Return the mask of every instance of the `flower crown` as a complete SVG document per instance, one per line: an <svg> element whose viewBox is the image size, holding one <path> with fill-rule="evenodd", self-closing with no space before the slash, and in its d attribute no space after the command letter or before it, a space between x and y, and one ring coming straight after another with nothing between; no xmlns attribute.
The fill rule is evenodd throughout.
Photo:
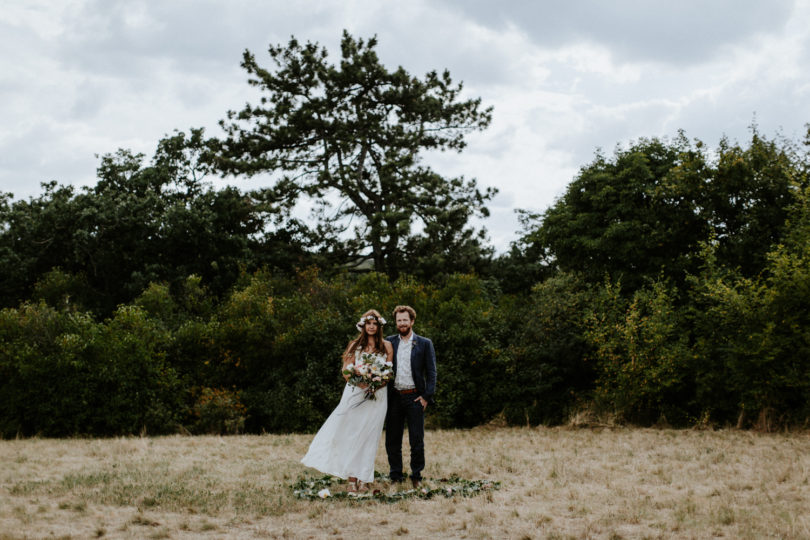
<svg viewBox="0 0 810 540"><path fill-rule="evenodd" d="M379 318L373 315L368 315L362 318L356 323L356 327L361 331L367 322L371 320L378 322L381 325L386 325L386 320L380 316Z"/></svg>

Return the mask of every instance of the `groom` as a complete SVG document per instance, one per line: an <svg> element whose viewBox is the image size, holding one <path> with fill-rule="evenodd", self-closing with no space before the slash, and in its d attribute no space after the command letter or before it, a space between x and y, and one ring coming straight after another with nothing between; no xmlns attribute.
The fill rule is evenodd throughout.
<svg viewBox="0 0 810 540"><path fill-rule="evenodd" d="M407 422L411 453L410 457L411 479L414 487L419 487L421 480L421 472L425 467L424 446L424 419L426 406L433 401L436 385L436 363L434 347L430 339L417 335L411 330L417 315L411 306L397 306L393 312L398 335L385 338L393 344L393 369L395 376L393 384L388 384L388 405L386 417L386 448L390 469L390 477L393 482L403 482L402 442L404 427Z"/></svg>

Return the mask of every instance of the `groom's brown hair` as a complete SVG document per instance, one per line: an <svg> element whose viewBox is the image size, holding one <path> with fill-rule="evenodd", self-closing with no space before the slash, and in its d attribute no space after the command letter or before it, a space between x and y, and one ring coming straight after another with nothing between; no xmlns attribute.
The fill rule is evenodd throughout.
<svg viewBox="0 0 810 540"><path fill-rule="evenodd" d="M393 313L394 319L396 319L396 315L401 312L405 312L409 314L409 319L410 317L411 322L415 322L416 316L416 312L412 307L405 305L400 305L394 308Z"/></svg>

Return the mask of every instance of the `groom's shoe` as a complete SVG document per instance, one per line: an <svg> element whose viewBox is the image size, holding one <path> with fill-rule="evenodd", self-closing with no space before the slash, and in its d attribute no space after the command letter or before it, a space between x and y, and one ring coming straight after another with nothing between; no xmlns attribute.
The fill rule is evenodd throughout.
<svg viewBox="0 0 810 540"><path fill-rule="evenodd" d="M413 478L411 479L412 483L414 489L419 488L421 485L421 480L416 478Z"/></svg>

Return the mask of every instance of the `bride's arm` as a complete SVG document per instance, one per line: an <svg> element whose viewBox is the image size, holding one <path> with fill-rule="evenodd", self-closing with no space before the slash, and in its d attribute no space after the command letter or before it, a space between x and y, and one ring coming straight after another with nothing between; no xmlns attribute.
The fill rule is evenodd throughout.
<svg viewBox="0 0 810 540"><path fill-rule="evenodd" d="M342 365L341 372L344 379L348 382L350 376L343 373L347 366L353 362L353 360L350 353L350 349L352 344L350 343L347 347L342 356L343 363Z"/></svg>
<svg viewBox="0 0 810 540"><path fill-rule="evenodd" d="M393 347L392 345L389 341L385 340L383 341L386 352L386 361L389 362L393 362ZM381 388L387 385L387 381L383 384L382 384L380 388Z"/></svg>
<svg viewBox="0 0 810 540"><path fill-rule="evenodd" d="M348 383L350 376L342 372L348 366L354 362L354 358L350 351L352 346L351 342L347 347L343 354L343 367L341 368L341 372L344 379ZM368 387L368 385L363 383L358 383L356 386L359 388L363 389Z"/></svg>

